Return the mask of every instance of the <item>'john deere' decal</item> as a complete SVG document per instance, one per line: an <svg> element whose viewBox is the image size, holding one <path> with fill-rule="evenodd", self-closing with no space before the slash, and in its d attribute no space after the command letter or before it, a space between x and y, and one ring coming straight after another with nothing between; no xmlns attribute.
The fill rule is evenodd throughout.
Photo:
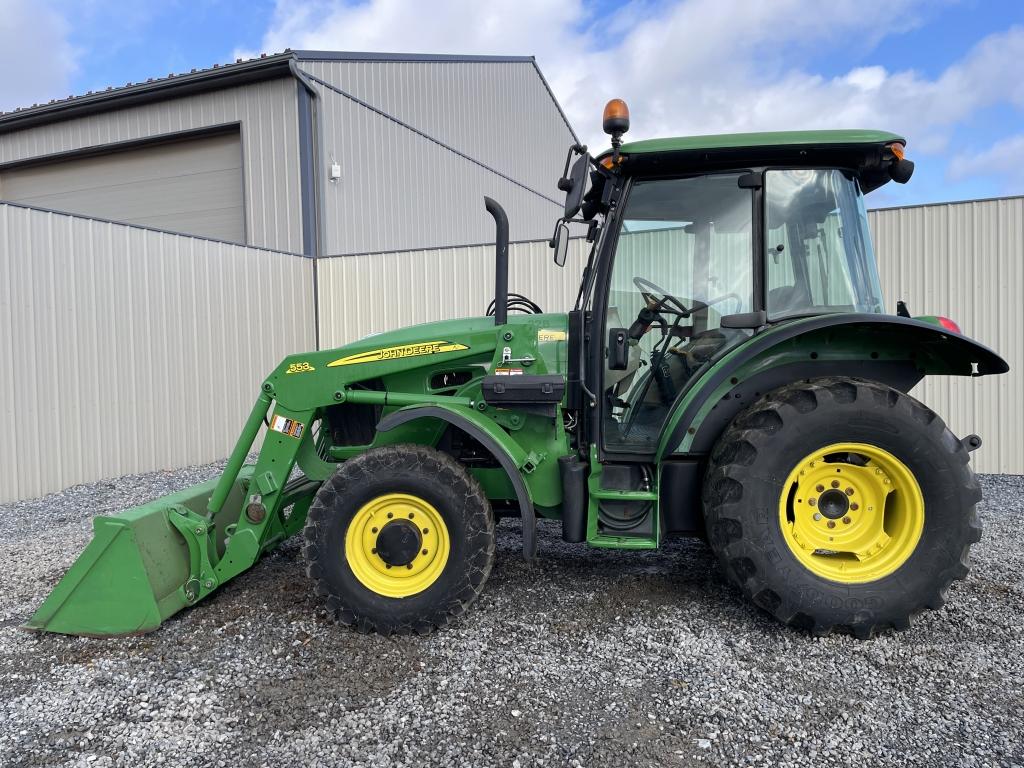
<svg viewBox="0 0 1024 768"><path fill-rule="evenodd" d="M384 361L408 357L428 355L465 350L469 349L467 345L445 341L430 341L389 347L350 355L328 363L329 367Z"/></svg>
<svg viewBox="0 0 1024 768"><path fill-rule="evenodd" d="M540 329L537 333L537 342L551 342L566 341L568 337L567 332L563 330L551 329Z"/></svg>

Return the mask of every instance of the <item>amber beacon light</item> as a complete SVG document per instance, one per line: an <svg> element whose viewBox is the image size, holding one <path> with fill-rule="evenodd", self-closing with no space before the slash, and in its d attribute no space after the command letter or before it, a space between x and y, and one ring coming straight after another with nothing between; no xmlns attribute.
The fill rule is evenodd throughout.
<svg viewBox="0 0 1024 768"><path fill-rule="evenodd" d="M613 141L629 130L629 112L627 104L621 99L616 98L609 101L604 108L603 117L603 128L604 132L612 136Z"/></svg>
<svg viewBox="0 0 1024 768"><path fill-rule="evenodd" d="M613 151L611 159L613 165L619 161L619 151L622 135L629 130L629 110L624 100L615 98L606 103L603 114L603 131L611 136L611 144Z"/></svg>

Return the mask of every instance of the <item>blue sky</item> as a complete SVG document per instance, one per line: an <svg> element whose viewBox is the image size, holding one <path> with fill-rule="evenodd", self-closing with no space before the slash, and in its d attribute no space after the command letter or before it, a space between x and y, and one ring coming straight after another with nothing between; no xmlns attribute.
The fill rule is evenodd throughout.
<svg viewBox="0 0 1024 768"><path fill-rule="evenodd" d="M877 127L904 133L918 172L907 187L888 186L875 195L872 205L893 205L1024 193L1024 0L641 0L617 3L576 0L435 0L429 3L410 0L163 1L131 4L100 0L0 0L0 109L226 62L240 56L290 47L353 50L534 54L579 133L590 143L604 142L598 127L601 105L613 95L628 99L633 115L632 138L679 134L823 127Z"/></svg>

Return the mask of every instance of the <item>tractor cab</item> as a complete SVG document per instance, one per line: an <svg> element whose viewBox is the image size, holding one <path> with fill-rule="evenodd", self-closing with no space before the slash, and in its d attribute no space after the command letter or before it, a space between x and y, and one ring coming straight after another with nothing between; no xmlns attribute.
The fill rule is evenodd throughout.
<svg viewBox="0 0 1024 768"><path fill-rule="evenodd" d="M883 313L880 288L862 195L855 174L840 169L784 168L752 171L742 168L703 174L633 179L616 220L617 231L608 237L608 265L598 290L590 297L590 306L604 315L608 351L604 366L604 444L607 451L654 452L668 412L677 397L711 360L770 324L789 319L838 312Z"/></svg>
<svg viewBox="0 0 1024 768"><path fill-rule="evenodd" d="M592 377L601 390L600 449L608 454L653 455L675 400L716 358L756 334L792 319L838 312L883 314L882 292L867 223L864 194L890 180L908 181L914 165L903 157L904 138L880 131L819 131L699 136L621 143L630 121L625 102L614 98L605 109L604 128L612 137L612 149L593 161L579 144L570 150L560 188L566 190L566 218L560 220L551 244L558 254L568 233L564 221L586 222L593 247L576 309L588 313L595 338L607 344Z"/></svg>
<svg viewBox="0 0 1024 768"><path fill-rule="evenodd" d="M573 314L587 342L582 345L581 380L595 404L579 438L591 456L587 541L609 545L657 546L659 533L701 531L698 486L707 459L678 430L683 405L706 381L708 371L752 338L797 321L830 316L879 316L885 312L863 195L889 181L907 182L914 164L904 158L904 138L880 131L817 131L685 137L621 143L629 124L625 103L614 99L605 110L604 128L612 136L612 149L592 159L581 146L571 147L559 187L566 192L566 207L551 242L558 263L563 263L569 224L585 224L592 247ZM652 488L668 483L687 490L690 513L680 514L681 504L660 513L648 497ZM731 393L729 397L746 403L753 393ZM739 404L718 410L734 416Z"/></svg>

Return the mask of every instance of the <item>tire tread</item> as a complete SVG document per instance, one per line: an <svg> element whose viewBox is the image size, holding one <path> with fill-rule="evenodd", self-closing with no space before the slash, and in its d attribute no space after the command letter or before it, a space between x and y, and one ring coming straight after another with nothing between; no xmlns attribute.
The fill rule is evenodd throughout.
<svg viewBox="0 0 1024 768"><path fill-rule="evenodd" d="M429 447L415 444L397 444L373 449L343 463L322 486L308 512L302 551L306 562L306 574L313 581L315 594L324 598L328 612L337 623L354 628L359 633L402 634L426 634L443 627L462 615L480 594L492 570L495 557L495 524L489 501L478 481L469 474L464 467L448 455ZM414 470L436 478L463 495L465 507L476 512L465 517L471 539L476 539L481 532L486 543L469 556L465 576L460 582L455 594L443 603L431 607L425 614L399 620L383 615L369 615L350 603L326 578L320 560L327 555L319 547L319 527L327 524L335 512L336 505L352 486L376 477L379 472L393 471L400 467Z"/></svg>
<svg viewBox="0 0 1024 768"><path fill-rule="evenodd" d="M981 488L969 464L968 452L934 412L911 397L878 382L852 378L829 377L799 381L770 392L733 420L712 450L703 488L706 527L710 544L728 578L748 599L787 625L821 636L841 629L863 640L888 629L907 630L923 609L941 607L952 583L968 576L970 547L981 539L981 526L975 506L981 499ZM802 606L797 607L773 590L751 554L758 545L743 536L745 480L774 435L784 430L787 425L831 402L842 406L864 401L889 409L903 408L933 439L932 444L945 452L960 475L954 479L959 486L966 516L966 540L959 557L938 573L929 595L916 607L896 613L863 611L844 624Z"/></svg>

